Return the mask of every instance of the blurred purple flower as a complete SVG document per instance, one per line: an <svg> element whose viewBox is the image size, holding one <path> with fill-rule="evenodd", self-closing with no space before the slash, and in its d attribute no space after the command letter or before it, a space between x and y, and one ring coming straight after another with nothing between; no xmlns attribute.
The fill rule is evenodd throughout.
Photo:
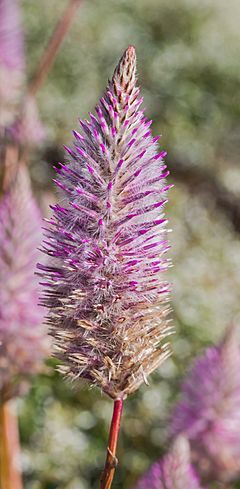
<svg viewBox="0 0 240 489"><path fill-rule="evenodd" d="M28 96L24 99L20 115L16 119L13 124L9 127L7 132L10 137L15 141L23 145L32 146L36 145L40 145L45 139L46 133L45 129L40 119L36 103L33 97Z"/></svg>
<svg viewBox="0 0 240 489"><path fill-rule="evenodd" d="M224 339L219 346L210 348L197 360L183 385L181 398L173 414L171 426L171 432L173 436L182 433L189 439L193 454L193 459L198 466L200 472L206 479L227 481L234 478L240 470L240 362L240 353L237 338L237 329L233 327L227 331Z"/></svg>
<svg viewBox="0 0 240 489"><path fill-rule="evenodd" d="M25 64L23 38L21 24L21 19L19 5L18 0L0 0L0 65L4 65L8 67L9 70L16 70L14 69L25 70Z"/></svg>
<svg viewBox="0 0 240 489"><path fill-rule="evenodd" d="M140 480L134 489L201 489L199 481L194 469L191 464L190 455L190 451L188 442L185 438L180 436L175 441L168 454L164 456L161 460L153 464L148 471Z"/></svg>
<svg viewBox="0 0 240 489"><path fill-rule="evenodd" d="M35 266L39 253L36 249L41 241L41 215L31 192L29 177L25 167L21 167L19 171L15 182L5 195L0 202L0 393L9 392L15 383L18 384L20 379L38 372L43 366L43 361L47 354L47 340L42 324L42 309L38 307L38 296L39 288L37 278L34 274Z"/></svg>
<svg viewBox="0 0 240 489"><path fill-rule="evenodd" d="M24 93L25 91L26 76L25 72L26 68L25 63L24 40L23 30L21 26L21 18L19 4L17 0L0 0L0 130L7 128L7 135L14 139L16 142L30 146L42 143L45 137L45 132L44 127L40 120L37 107L34 98Z"/></svg>
<svg viewBox="0 0 240 489"><path fill-rule="evenodd" d="M18 108L22 93L21 94L25 79L25 64L23 38L23 34L21 26L20 11L18 1L14 0L0 0L0 109L0 126L3 127L11 123Z"/></svg>
<svg viewBox="0 0 240 489"><path fill-rule="evenodd" d="M136 82L136 57L134 47L130 46L124 53L104 94L96 108L96 115L90 114L90 121L80 121L81 132L74 131L75 141L72 149L66 147L68 162L60 165L58 185L61 190L61 202L53 207L54 217L50 219L43 250L51 257L47 266L39 265L46 290L42 302L49 310L48 319L51 334L54 338L56 354L64 363L60 368L68 377L75 379L81 376L90 382L97 385L112 398L124 397L135 390L147 377L170 353L169 345L163 341L170 332L167 318L169 285L162 278L170 263L165 254L169 247L166 237L166 221L163 211L168 188L165 184L165 178L168 174L163 159L165 152L157 153L157 138L152 138L150 123L139 108L142 102Z"/></svg>

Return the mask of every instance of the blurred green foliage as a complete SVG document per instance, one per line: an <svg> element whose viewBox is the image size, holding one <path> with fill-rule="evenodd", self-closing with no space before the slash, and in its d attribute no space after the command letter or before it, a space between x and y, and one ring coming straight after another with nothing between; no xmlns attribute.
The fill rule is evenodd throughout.
<svg viewBox="0 0 240 489"><path fill-rule="evenodd" d="M209 174L237 199L240 193L240 175L238 167L240 116L239 66L240 44L239 18L240 6L239 0L202 0L117 0L83 0L71 30L57 58L46 83L38 97L40 113L48 132L48 141L32 158L32 175L35 186L46 206L44 191L52 192L51 182L52 170L49 162L56 163L62 144L70 141L72 128L77 128L77 118L86 116L96 103L122 52L128 44L134 44L137 48L139 79L145 98L146 114L154 120L154 132L163 134L161 143L169 155L167 160L182 163L200 172ZM226 214L217 208L207 187L205 193L191 192L191 182L179 181L177 169L170 178L176 186L170 193L167 211L173 232L171 236L173 267L169 276L173 286L173 318L177 333L173 339L174 355L151 378L150 387L145 386L126 402L118 454L120 462L114 487L131 488L140 474L167 449L167 430L169 414L177 396L180 382L192 358L207 345L217 341L230 321L239 322L240 279L239 270L240 246L238 236ZM27 397L19 402L20 425L23 448L23 460L26 489L84 489L97 488L105 456L107 433L112 407L111 403L98 392L82 385L77 388L69 385L55 372L51 361L48 373L35 379L31 390ZM22 1L29 75L30 79L56 23L67 2L62 0Z"/></svg>

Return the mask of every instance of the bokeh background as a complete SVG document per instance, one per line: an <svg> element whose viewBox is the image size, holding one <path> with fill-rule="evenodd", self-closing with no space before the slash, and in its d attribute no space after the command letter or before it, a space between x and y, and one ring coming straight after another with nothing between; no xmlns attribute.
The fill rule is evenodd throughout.
<svg viewBox="0 0 240 489"><path fill-rule="evenodd" d="M49 200L53 199L53 165L63 158L62 145L71 142L71 130L78 127L78 117L84 118L95 105L123 50L130 44L134 44L137 50L139 79L145 99L146 115L154 121L153 134L162 134L161 146L168 151L167 161L171 172L171 181L176 186L170 192L167 210L171 229L171 257L174 265L169 274L172 285L172 317L176 330L173 342L173 356L151 378L150 386L145 386L126 402L118 454L120 462L114 487L132 488L139 475L166 450L168 418L178 394L180 384L193 358L208 345L217 342L230 322L239 323L240 279L239 269L240 265L240 174L239 170L240 88L240 4L238 0L122 0L83 0L72 26L44 86L36 97L41 118L46 130L46 139L31 155L31 173L34 187L45 214ZM75 390L56 374L50 361L47 372L36 378L28 395L18 402L23 456L25 489L84 489L97 488L104 460L108 429L112 406L110 401L95 391L82 386ZM67 4L66 0L21 0L29 76L30 80L56 23Z"/></svg>

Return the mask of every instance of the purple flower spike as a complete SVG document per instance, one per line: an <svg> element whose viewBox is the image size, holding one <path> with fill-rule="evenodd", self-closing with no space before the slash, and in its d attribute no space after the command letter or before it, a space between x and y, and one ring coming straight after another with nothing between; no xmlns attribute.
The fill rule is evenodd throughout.
<svg viewBox="0 0 240 489"><path fill-rule="evenodd" d="M23 70L25 67L25 62L23 40L21 25L20 12L18 0L0 0L0 66L5 65L11 70L19 69Z"/></svg>
<svg viewBox="0 0 240 489"><path fill-rule="evenodd" d="M153 464L149 470L140 480L135 488L136 489L201 489L200 483L194 469L191 465L189 444L185 438L180 436L175 440L170 452L159 461Z"/></svg>
<svg viewBox="0 0 240 489"><path fill-rule="evenodd" d="M164 280L164 273L170 264L165 254L169 247L166 238L166 220L163 213L166 195L164 178L168 175L161 156L156 160L157 145L152 137L148 123L139 107L142 101L139 97L139 89L136 85L136 57L134 47L130 46L124 53L104 94L96 108L96 115L90 114L90 121L80 121L80 132L74 132L75 139L72 148L66 148L66 163L57 170L59 176L56 182L61 192L60 204L53 206L54 215L48 227L43 251L50 257L47 265L39 265L44 281L47 285L42 301L43 305L49 308L48 321L54 341L56 355L64 363L59 369L72 379L81 377L98 386L113 399L126 396L137 389L171 352L164 339L171 332L167 319L169 286Z"/></svg>
<svg viewBox="0 0 240 489"><path fill-rule="evenodd" d="M47 340L42 325L42 310L38 306L38 298L39 288L37 278L34 274L36 261L40 252L36 250L41 241L41 218L40 213L31 193L29 177L26 168L20 167L15 183L0 201L0 403L4 396L10 396L17 393L14 389L15 383L19 388L19 381L41 370L44 358L48 355Z"/></svg>
<svg viewBox="0 0 240 489"><path fill-rule="evenodd" d="M20 19L20 12L19 5L17 0L0 0L0 109L0 126L5 126L12 122L21 96L21 89L24 82L25 59L24 54L23 36Z"/></svg>
<svg viewBox="0 0 240 489"><path fill-rule="evenodd" d="M171 430L173 435L182 433L189 439L193 453L193 458L203 476L208 480L219 480L224 482L233 479L240 471L240 374L240 353L237 338L237 329L232 327L227 332L225 337L219 346L210 348L197 360L182 387L182 397L173 414Z"/></svg>

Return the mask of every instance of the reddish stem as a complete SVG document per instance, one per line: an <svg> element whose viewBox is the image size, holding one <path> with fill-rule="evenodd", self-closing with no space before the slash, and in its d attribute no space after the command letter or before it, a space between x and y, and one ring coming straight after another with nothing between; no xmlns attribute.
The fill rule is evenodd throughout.
<svg viewBox="0 0 240 489"><path fill-rule="evenodd" d="M111 487L114 475L118 462L116 455L117 446L120 427L120 424L123 407L123 399L119 399L114 402L114 406L112 419L109 436L107 452L106 460L104 469L102 474L100 487L103 489L110 489Z"/></svg>
<svg viewBox="0 0 240 489"><path fill-rule="evenodd" d="M17 145L15 144L9 144L11 143L7 144L3 151L2 159L4 167L3 178L3 179L2 185L3 191L7 191L14 180L16 175L19 161L19 149Z"/></svg>
<svg viewBox="0 0 240 489"><path fill-rule="evenodd" d="M18 427L17 419L13 407L12 402L8 401L0 405L0 485L1 489L23 489L21 474L18 466L19 464L20 449Z"/></svg>
<svg viewBox="0 0 240 489"><path fill-rule="evenodd" d="M76 12L80 4L81 0L69 0L68 5L57 25L53 34L39 64L28 90L28 94L34 96L38 90L42 85L53 63L57 53L58 52L66 34L69 29L72 22L74 18Z"/></svg>

